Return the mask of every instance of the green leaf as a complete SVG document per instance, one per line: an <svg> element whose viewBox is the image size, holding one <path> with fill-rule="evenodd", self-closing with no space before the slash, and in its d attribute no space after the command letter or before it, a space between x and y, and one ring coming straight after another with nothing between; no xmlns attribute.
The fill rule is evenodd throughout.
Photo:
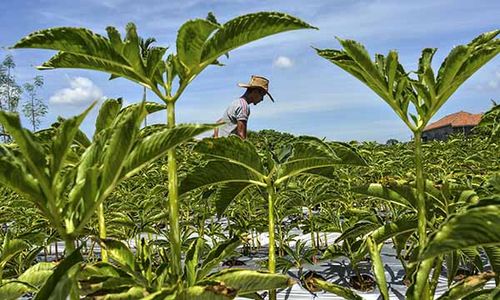
<svg viewBox="0 0 500 300"><path fill-rule="evenodd" d="M458 283L453 286L436 300L450 300L461 299L466 296L470 294L478 289L483 287L490 279L494 278L494 272L484 272L486 273L481 273L477 275L470 276Z"/></svg>
<svg viewBox="0 0 500 300"><path fill-rule="evenodd" d="M429 243L421 255L420 260L444 254L451 251L476 246L487 246L500 244L500 231L495 229L500 227L500 202L496 201L488 202L481 200L478 205L471 206L464 213L452 216L443 224L432 237Z"/></svg>
<svg viewBox="0 0 500 300"><path fill-rule="evenodd" d="M137 172L147 164L157 159L166 154L168 150L184 142L185 142L202 133L212 129L217 125L191 124L182 124L170 129L169 128L165 128L143 138L138 141L137 142L125 161L121 177L126 178L131 176Z"/></svg>
<svg viewBox="0 0 500 300"><path fill-rule="evenodd" d="M37 204L43 207L45 198L41 197L42 192L35 178L27 170L23 160L14 156L11 150L6 148L4 145L0 145L0 183L12 189L22 195L26 196L30 199L37 199Z"/></svg>
<svg viewBox="0 0 500 300"><path fill-rule="evenodd" d="M294 144L293 154L286 163L281 164L276 185L291 177L311 170L324 168L342 164L348 164L352 163L354 164L358 161L345 161L336 154L336 152L325 143L316 139L312 139L305 141L300 141ZM337 144L337 149L343 156L347 156L348 148ZM353 152L352 156L357 156ZM341 153L338 149L342 149Z"/></svg>
<svg viewBox="0 0 500 300"><path fill-rule="evenodd" d="M135 259L134 255L131 251L125 244L120 241L113 239L107 238L109 239L104 239L100 241L102 246L108 251L108 255L118 264L123 267L124 267L127 272L135 272Z"/></svg>
<svg viewBox="0 0 500 300"><path fill-rule="evenodd" d="M201 154L203 154L209 157L228 161L237 164L239 164L247 168L260 175L264 174L264 169L260 158L255 147L251 142L242 140L241 138L234 136L214 139L210 138L204 139L195 146L195 151Z"/></svg>
<svg viewBox="0 0 500 300"><path fill-rule="evenodd" d="M61 175L59 172L63 166L65 159L71 150L71 145L73 144L75 136L79 132L79 128L81 124L87 115L94 106L95 102L81 114L71 118L63 120L60 125L57 129L51 147L51 159L49 164L52 177L55 183Z"/></svg>
<svg viewBox="0 0 500 300"><path fill-rule="evenodd" d="M440 67L436 81L436 88L438 96L438 101L433 108L432 113L434 113L458 88L461 84L485 64L496 56L500 51L500 40L495 38L500 32L499 30L483 33L468 44L456 46L445 59Z"/></svg>
<svg viewBox="0 0 500 300"><path fill-rule="evenodd" d="M1 254L0 259L0 271L4 267L7 262L13 257L17 255L21 252L29 248L30 246L29 244L22 240L17 239L13 239L8 241L8 243L4 244Z"/></svg>
<svg viewBox="0 0 500 300"><path fill-rule="evenodd" d="M384 267L380 253L383 244L377 245L377 244L372 236L370 236L366 239L372 263L373 272L375 275L377 286L378 286L383 299L388 300L389 298L388 290Z"/></svg>
<svg viewBox="0 0 500 300"><path fill-rule="evenodd" d="M126 160L127 159L137 137L140 124L145 115L145 111L142 105L133 109L127 110L118 116L113 124L113 126L110 137L107 140L103 160L101 186L104 195L104 191L112 189L119 179Z"/></svg>
<svg viewBox="0 0 500 300"><path fill-rule="evenodd" d="M317 289L326 291L327 292L332 293L339 296L349 300L362 300L363 298L358 295L353 291L347 287L334 283L315 278L311 278L310 282L308 284L315 290Z"/></svg>
<svg viewBox="0 0 500 300"><path fill-rule="evenodd" d="M446 267L447 271L448 287L452 284L458 270L459 264L459 257L457 252L456 251L452 251L446 255Z"/></svg>
<svg viewBox="0 0 500 300"><path fill-rule="evenodd" d="M120 35L114 27L107 27L108 38L83 28L62 27L42 30L32 33L15 44L12 48L33 48L59 50L59 52L47 62L42 65L39 69L66 68L79 68L96 70L130 79L149 87L156 85L161 77L157 76L156 71L161 63L161 59L166 50L165 48L155 47L157 54L149 56L152 58L144 62L141 57L135 25L128 23L126 39L122 41Z"/></svg>
<svg viewBox="0 0 500 300"><path fill-rule="evenodd" d="M353 191L357 193L377 198L388 201L392 203L400 205L404 207L410 208L414 208L414 201L410 202L407 198L404 197L399 193L388 187L381 185L383 184L377 184L373 183L368 185L352 188Z"/></svg>
<svg viewBox="0 0 500 300"><path fill-rule="evenodd" d="M181 291L175 298L177 300L224 300L233 299L236 295L236 290L226 286L222 283L218 284L214 284L206 286L198 286L190 287Z"/></svg>
<svg viewBox="0 0 500 300"><path fill-rule="evenodd" d="M204 245L205 240L202 238L198 238L193 241L188 250L186 254L185 265L185 273L186 279L188 286L192 286L196 283L198 270L198 263L200 252Z"/></svg>
<svg viewBox="0 0 500 300"><path fill-rule="evenodd" d="M293 285L295 282L288 276L280 274L273 274L261 271L248 270L242 269L226 269L210 276L209 279L215 281L222 282L227 286L236 289L240 295L240 293L245 294L265 290L272 290L280 288L286 288Z"/></svg>
<svg viewBox="0 0 500 300"><path fill-rule="evenodd" d="M204 44L212 32L220 26L204 19L189 20L181 26L178 32L176 41L177 49L177 55L179 59L190 71L194 71L199 67L201 60L201 56Z"/></svg>
<svg viewBox="0 0 500 300"><path fill-rule="evenodd" d="M95 130L94 135L98 134L98 133L107 128L109 128L114 121L120 111L123 102L121 98L117 99L108 99L102 104L95 122Z"/></svg>
<svg viewBox="0 0 500 300"><path fill-rule="evenodd" d="M80 252L80 247L74 251L61 262L47 280L43 286L39 291L34 299L34 300L59 299L66 299L70 292L73 281L74 274L80 267L79 263L84 260Z"/></svg>
<svg viewBox="0 0 500 300"><path fill-rule="evenodd" d="M264 185L261 178L257 177L257 175L249 169L238 164L231 163L227 161L209 161L205 166L197 167L192 170L181 183L179 190L180 194L199 188L210 185L237 182L243 182Z"/></svg>
<svg viewBox="0 0 500 300"><path fill-rule="evenodd" d="M239 246L241 242L238 237L233 238L223 242L214 247L203 260L202 266L198 272L198 276L197 277L198 281L204 279L204 277L216 267L225 259L232 255L235 249Z"/></svg>
<svg viewBox="0 0 500 300"><path fill-rule="evenodd" d="M273 12L260 12L237 17L223 24L221 28L214 33L206 42L203 48L201 58L202 64L210 64L219 57L232 50L253 41L275 34L287 31L299 29L316 28L296 18L283 13Z"/></svg>
<svg viewBox="0 0 500 300"><path fill-rule="evenodd" d="M54 263L45 262L41 262L32 266L23 273L18 278L19 281L25 282L33 286L40 287L49 277L53 272L55 265Z"/></svg>
<svg viewBox="0 0 500 300"><path fill-rule="evenodd" d="M36 291L35 287L32 286L27 283L20 281L9 281L2 283L0 286L0 299L7 300L15 300L26 294L26 293Z"/></svg>
<svg viewBox="0 0 500 300"><path fill-rule="evenodd" d="M492 269L495 273L496 274L495 279L497 285L499 285L500 283L500 246L486 246L484 247L483 247L487 255Z"/></svg>
<svg viewBox="0 0 500 300"><path fill-rule="evenodd" d="M36 137L28 130L23 128L18 115L10 112L0 111L0 122L4 127L6 131L10 133L24 158L28 162L26 166L37 179L42 182L48 183L47 175L44 171L44 167L46 166L46 158L44 150L40 144L36 143Z"/></svg>
<svg viewBox="0 0 500 300"><path fill-rule="evenodd" d="M216 209L217 215L221 216L234 199L249 187L252 184L248 182L234 182L225 184L217 190L215 199Z"/></svg>

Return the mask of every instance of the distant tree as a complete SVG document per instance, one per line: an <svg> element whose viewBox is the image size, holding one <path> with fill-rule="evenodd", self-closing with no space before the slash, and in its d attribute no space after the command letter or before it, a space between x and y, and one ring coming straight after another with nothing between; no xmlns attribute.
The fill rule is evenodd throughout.
<svg viewBox="0 0 500 300"><path fill-rule="evenodd" d="M399 143L400 142L396 139L390 139L386 141L386 145L394 145Z"/></svg>
<svg viewBox="0 0 500 300"><path fill-rule="evenodd" d="M43 86L44 82L42 76L36 76L31 83L24 83L24 90L28 97L23 106L22 110L25 117L28 118L32 127L33 131L37 130L41 122L41 119L46 115L48 111L48 107L38 95L38 90Z"/></svg>
<svg viewBox="0 0 500 300"><path fill-rule="evenodd" d="M3 110L13 112L18 112L18 107L22 92L22 89L17 83L13 72L16 66L12 55L7 55L2 62L0 66L0 110ZM7 135L2 125L0 134L4 142L10 141L10 137L8 134Z"/></svg>

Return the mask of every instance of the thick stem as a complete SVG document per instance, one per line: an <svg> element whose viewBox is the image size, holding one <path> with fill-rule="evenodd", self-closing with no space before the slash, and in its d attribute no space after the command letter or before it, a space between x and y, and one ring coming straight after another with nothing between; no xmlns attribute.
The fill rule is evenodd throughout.
<svg viewBox="0 0 500 300"><path fill-rule="evenodd" d="M64 239L65 245L65 257L69 256L71 253L75 251L75 247L74 240L71 238L67 237Z"/></svg>
<svg viewBox="0 0 500 300"><path fill-rule="evenodd" d="M422 147L421 132L417 130L414 134L415 150L416 179L417 197L417 205L418 227L418 232L420 251L422 251L427 242L426 227L427 220L426 219L425 191L425 180L423 170L423 158Z"/></svg>
<svg viewBox="0 0 500 300"><path fill-rule="evenodd" d="M182 273L181 264L181 243L180 239L179 216L178 191L178 185L177 168L175 147L168 150L168 194L169 222L170 228L169 235L172 259L171 262L172 271L175 276L180 277ZM175 102L167 102L167 125L170 129L175 127Z"/></svg>
<svg viewBox="0 0 500 300"><path fill-rule="evenodd" d="M425 179L423 169L423 162L422 141L421 137L423 133L420 130L414 131L415 153L416 176L417 200L418 233L419 243L419 251L421 254L427 242L426 226L427 220L426 220L425 185ZM433 259L428 259L421 262L418 267L417 274L417 279L415 285L414 299L424 300L430 298L429 291L430 293L429 276L433 263Z"/></svg>
<svg viewBox="0 0 500 300"><path fill-rule="evenodd" d="M146 87L143 87L143 99L144 103L146 101L147 91ZM144 126L147 126L147 119L148 115L146 115L144 121Z"/></svg>
<svg viewBox="0 0 500 300"><path fill-rule="evenodd" d="M98 216L99 236L99 240L103 240L107 238L107 236L104 213L104 207L103 203L100 203L98 207ZM106 249L102 248L101 249L101 257L103 262L108 262L108 254Z"/></svg>
<svg viewBox="0 0 500 300"><path fill-rule="evenodd" d="M275 273L276 267L276 262L275 239L275 235L274 212L274 205L276 194L274 185L270 182L268 182L268 188L267 186L268 196L268 211L269 233L269 258L268 269L270 273ZM276 300L276 290L270 290L269 292L270 300Z"/></svg>

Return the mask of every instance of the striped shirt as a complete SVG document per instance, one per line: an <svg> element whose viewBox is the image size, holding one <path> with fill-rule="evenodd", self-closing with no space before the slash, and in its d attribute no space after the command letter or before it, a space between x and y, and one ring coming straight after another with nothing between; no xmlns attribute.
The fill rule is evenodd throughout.
<svg viewBox="0 0 500 300"><path fill-rule="evenodd" d="M250 113L250 108L248 104L244 98L240 98L233 101L228 107L225 111L221 119L225 124L219 128L219 136L221 137L228 136L232 134L237 135L237 121L248 121Z"/></svg>

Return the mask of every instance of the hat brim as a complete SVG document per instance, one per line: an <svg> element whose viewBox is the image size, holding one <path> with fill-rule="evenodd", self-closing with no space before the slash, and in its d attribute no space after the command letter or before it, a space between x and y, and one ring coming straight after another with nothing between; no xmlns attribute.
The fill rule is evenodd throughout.
<svg viewBox="0 0 500 300"><path fill-rule="evenodd" d="M259 88L265 91L266 93L269 97L272 102L275 102L274 99L270 93L260 86L253 86L248 84L242 83L238 83L238 86L244 88Z"/></svg>

